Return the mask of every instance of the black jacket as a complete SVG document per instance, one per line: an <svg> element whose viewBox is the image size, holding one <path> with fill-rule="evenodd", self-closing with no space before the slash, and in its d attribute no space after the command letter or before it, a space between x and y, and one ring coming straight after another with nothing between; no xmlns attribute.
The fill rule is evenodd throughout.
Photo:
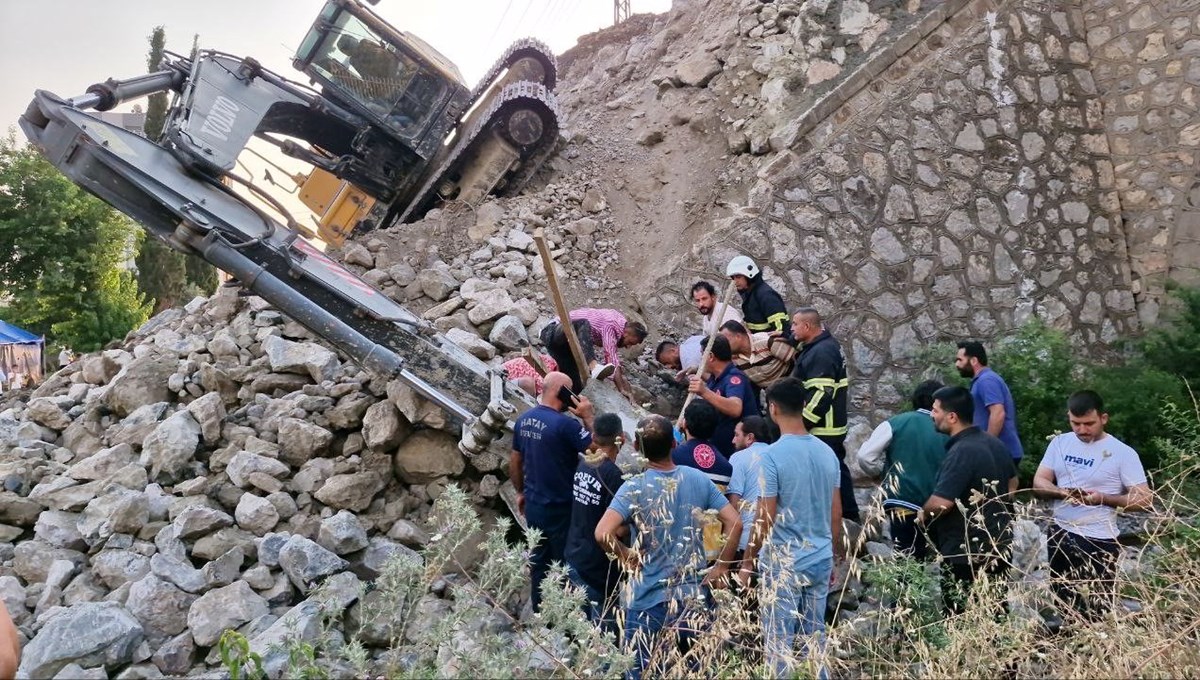
<svg viewBox="0 0 1200 680"><path fill-rule="evenodd" d="M805 387L813 391L810 399L805 406L802 414L810 433L818 437L844 437L848 431L847 420L847 401L848 381L845 360L839 344L826 329L822 333L799 349L792 375L802 381Z"/></svg>
<svg viewBox="0 0 1200 680"><path fill-rule="evenodd" d="M750 333L771 332L782 332L785 338L792 340L791 322L782 298L760 275L750 280L750 287L744 291L739 291L742 301L742 312L745 326Z"/></svg>

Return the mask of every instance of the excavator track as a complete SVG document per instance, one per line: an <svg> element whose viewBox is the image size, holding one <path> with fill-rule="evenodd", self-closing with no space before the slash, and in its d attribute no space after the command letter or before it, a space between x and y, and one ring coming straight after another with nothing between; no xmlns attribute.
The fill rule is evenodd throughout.
<svg viewBox="0 0 1200 680"><path fill-rule="evenodd" d="M525 38L513 43L497 60L476 86L472 93L471 103L474 104L488 89L504 71L524 58L532 58L538 61L542 66L544 73L539 82L551 91L555 88L557 80L557 59L549 47L539 40L531 38Z"/></svg>
<svg viewBox="0 0 1200 680"><path fill-rule="evenodd" d="M542 132L536 141L528 144L523 143L519 135L513 135L503 130L499 132L506 140L520 150L522 175L530 164L543 162L556 145L560 123L562 116L557 101L552 92L542 84L525 81L508 85L495 97L487 110L463 139L457 141L454 149L442 165L442 171L432 175L427 179L399 217L399 223L405 223L423 214L436 195L436 189L449 173L457 169L461 158L483 139L485 133L492 131L500 123L505 122L505 116L517 110L527 110L536 113L541 122ZM515 192L520 185L509 182Z"/></svg>

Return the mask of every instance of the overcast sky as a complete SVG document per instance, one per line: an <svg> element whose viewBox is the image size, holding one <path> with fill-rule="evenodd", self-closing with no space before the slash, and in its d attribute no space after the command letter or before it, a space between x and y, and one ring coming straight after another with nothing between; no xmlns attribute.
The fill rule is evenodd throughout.
<svg viewBox="0 0 1200 680"><path fill-rule="evenodd" d="M322 0L0 0L0 133L16 123L37 89L46 89L65 97L83 93L87 86L110 77L122 78L146 72L147 37L156 25L165 26L168 49L186 53L190 48L193 34L199 33L201 46L256 58L268 68L299 80L302 76L290 68L291 55L322 5ZM469 85L473 85L508 44L519 37L532 36L544 40L559 54L573 45L577 37L612 24L612 0L381 0L374 10L398 28L419 35L458 65ZM670 0L632 0L633 12L661 12L669 9Z"/></svg>

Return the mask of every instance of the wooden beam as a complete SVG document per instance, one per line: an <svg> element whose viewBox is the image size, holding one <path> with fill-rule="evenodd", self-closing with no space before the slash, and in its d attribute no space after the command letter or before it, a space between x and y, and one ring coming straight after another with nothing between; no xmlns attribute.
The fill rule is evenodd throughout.
<svg viewBox="0 0 1200 680"><path fill-rule="evenodd" d="M534 235L534 240L541 256L546 275L548 285L559 319L562 329L565 334L579 373L581 384L581 389L586 386L590 375L590 370L575 332L566 306L559 287L554 263L542 229L537 229Z"/></svg>
<svg viewBox="0 0 1200 680"><path fill-rule="evenodd" d="M530 347L525 348L524 358L543 379L548 372L548 371L542 361L540 356Z"/></svg>

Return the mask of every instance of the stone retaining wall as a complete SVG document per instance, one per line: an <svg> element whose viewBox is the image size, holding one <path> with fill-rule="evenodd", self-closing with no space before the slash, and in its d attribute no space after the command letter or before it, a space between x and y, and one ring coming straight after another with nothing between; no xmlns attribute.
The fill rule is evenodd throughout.
<svg viewBox="0 0 1200 680"><path fill-rule="evenodd" d="M1200 188L1196 181L1200 147L1200 111L1198 105L1200 78L1200 2L1193 0L1087 0L1084 11L1092 70L1103 104L1121 209L1125 218L1134 289L1143 322L1155 321L1168 279L1194 285L1200 282Z"/></svg>
<svg viewBox="0 0 1200 680"><path fill-rule="evenodd" d="M845 348L852 378L852 409L860 414L888 415L905 400L896 388L910 379L912 355L932 341L991 337L1037 316L1088 344L1105 343L1138 328L1101 97L1092 76L1083 15L1077 3L971 0L897 59L793 146L763 165L745 206L715 228L688 260L663 279L648 306L672 322L687 312L683 292L698 277L720 280L727 260L740 252L756 258L792 308L809 303L822 311Z"/></svg>

